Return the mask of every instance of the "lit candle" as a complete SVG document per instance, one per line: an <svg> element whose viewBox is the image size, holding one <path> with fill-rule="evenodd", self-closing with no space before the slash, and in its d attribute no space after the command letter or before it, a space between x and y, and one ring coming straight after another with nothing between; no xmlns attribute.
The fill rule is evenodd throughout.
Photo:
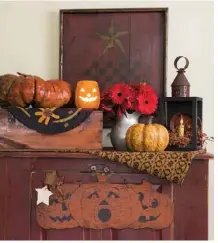
<svg viewBox="0 0 218 243"><path fill-rule="evenodd" d="M178 133L179 137L183 137L184 135L184 126L183 121L183 117L181 114L180 124L178 128Z"/></svg>

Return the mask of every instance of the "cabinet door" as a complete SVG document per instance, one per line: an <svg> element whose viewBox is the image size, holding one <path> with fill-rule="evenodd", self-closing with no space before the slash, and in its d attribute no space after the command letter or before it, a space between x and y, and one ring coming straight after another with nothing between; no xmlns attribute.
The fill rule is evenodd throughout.
<svg viewBox="0 0 218 243"><path fill-rule="evenodd" d="M124 229L120 230L112 229L97 230L78 227L77 228L58 230L54 229L48 230L43 229L37 224L35 215L36 203L36 193L35 189L43 186L46 170L57 170L58 176L64 176L66 182L78 182L87 183L96 181L96 177L91 174L93 173L87 173L92 164L96 164L95 162L79 160L74 162L74 161L67 159L61 160L53 158L51 163L41 158L35 165L37 170L32 172L32 194L31 227L31 240L168 240L172 239L171 230L172 224L169 228L162 230L140 229L135 230L133 229ZM130 169L124 166L113 163L109 163L105 161L101 162L96 166L99 168L103 168L108 165L113 172L113 176L110 176L109 181L113 183L134 183L139 183L143 179L148 179L144 174L136 174L135 171L130 172ZM170 184L159 185L154 183L153 185L153 189L166 194L171 197Z"/></svg>

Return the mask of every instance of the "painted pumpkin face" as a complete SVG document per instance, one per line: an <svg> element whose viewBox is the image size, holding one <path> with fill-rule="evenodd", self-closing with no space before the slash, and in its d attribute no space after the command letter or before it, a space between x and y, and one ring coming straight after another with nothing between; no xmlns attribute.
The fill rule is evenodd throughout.
<svg viewBox="0 0 218 243"><path fill-rule="evenodd" d="M144 180L142 185L132 185L133 190L138 194L138 199L141 205L141 211L139 216L136 222L135 222L129 227L135 229L143 228L162 229L168 227L171 223L173 219L173 207L172 203L169 198L162 194L157 192L152 191L151 184L145 181Z"/></svg>
<svg viewBox="0 0 218 243"><path fill-rule="evenodd" d="M137 229L143 228L160 229L168 227L171 223L173 219L173 207L172 203L168 197L160 193L152 191L151 183L144 181L141 185L125 184L109 184L102 180L97 183L82 184L79 186L75 184L65 184L60 187L61 191L64 196L64 201L59 201L54 197L51 196L51 205L47 206L43 204L37 206L36 218L39 224L42 228L49 229L55 228L56 229L73 228L77 226L95 229L102 229L109 228L122 229L126 228Z"/></svg>
<svg viewBox="0 0 218 243"><path fill-rule="evenodd" d="M125 185L93 183L92 185L81 185L77 192L72 196L70 206L70 210L72 214L78 221L79 219L79 224L83 227L98 229L111 228L127 228L131 224L138 219L138 216L140 212L140 204L132 189L129 190Z"/></svg>
<svg viewBox="0 0 218 243"><path fill-rule="evenodd" d="M87 108L98 109L100 104L100 93L98 85L99 84L95 81L89 80L85 80L83 81L79 81L77 84L75 95L75 103L77 108Z"/></svg>
<svg viewBox="0 0 218 243"><path fill-rule="evenodd" d="M54 193L50 198L50 205L48 206L44 204L39 204L36 209L36 217L37 221L42 228L47 229L51 229L53 228L58 229L71 228L79 226L77 222L71 213L68 205L71 197L73 193L78 187L78 185L74 184L65 184L60 186L60 189L64 196L64 200L62 202L57 199L56 198Z"/></svg>

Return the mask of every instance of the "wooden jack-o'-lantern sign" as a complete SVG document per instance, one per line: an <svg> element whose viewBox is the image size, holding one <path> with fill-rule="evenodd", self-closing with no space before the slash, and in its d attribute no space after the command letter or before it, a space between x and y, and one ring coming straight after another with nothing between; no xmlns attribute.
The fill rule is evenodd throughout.
<svg viewBox="0 0 218 243"><path fill-rule="evenodd" d="M118 229L130 228L135 229L143 228L162 229L169 226L173 219L173 207L172 203L168 197L160 193L153 191L150 183L145 181L140 185L128 184L111 184L106 182L106 176L98 176L98 182L86 184L64 184L58 187L58 193L56 192L50 197L51 203L49 206L41 204L37 206L36 218L39 224L42 228L49 229L53 228L58 229L71 228L80 226L88 228L97 229L113 228ZM62 196L60 197L60 191Z"/></svg>
<svg viewBox="0 0 218 243"><path fill-rule="evenodd" d="M137 220L141 210L140 207L140 203L137 198L135 193L132 189L128 189L126 185L118 184L110 184L105 182L106 178L96 183L84 184L80 185L80 187L76 192L71 198L71 202L69 206L71 212L78 221L79 225L83 227L98 229L113 228L127 228L131 224Z"/></svg>
<svg viewBox="0 0 218 243"><path fill-rule="evenodd" d="M79 226L77 222L71 213L69 209L69 202L71 197L74 192L78 187L78 185L76 184L64 184L59 187L59 191L61 191L62 195L61 199L55 192L50 198L50 205L48 206L44 204L39 204L36 209L36 217L37 221L42 228L49 229L55 228L56 229L71 228Z"/></svg>
<svg viewBox="0 0 218 243"><path fill-rule="evenodd" d="M169 198L162 194L154 191L153 192L151 184L146 181L143 181L142 185L133 185L129 186L138 194L138 200L140 201L141 207L141 211L137 221L136 221L129 227L136 229L143 228L162 229L168 227L171 223L173 219L173 205Z"/></svg>
<svg viewBox="0 0 218 243"><path fill-rule="evenodd" d="M84 80L77 82L77 83L75 95L75 104L77 108L87 108L98 109L100 104L100 94L99 87L97 82L92 80Z"/></svg>

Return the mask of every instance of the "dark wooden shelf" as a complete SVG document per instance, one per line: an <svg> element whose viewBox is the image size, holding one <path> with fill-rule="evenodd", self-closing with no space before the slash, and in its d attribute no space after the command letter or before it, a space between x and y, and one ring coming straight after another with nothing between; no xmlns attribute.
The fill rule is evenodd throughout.
<svg viewBox="0 0 218 243"><path fill-rule="evenodd" d="M4 150L0 151L0 157L31 157L29 156L36 157L46 157L69 158L84 158L82 159L89 158L87 159L93 158L97 159L99 157L94 155L83 153L76 153L66 152L62 152L47 150L32 150L28 149L26 150ZM206 153L204 154L199 154L194 157L195 160L214 159L214 155L210 153ZM107 149L104 148L103 150L106 151L113 151L113 148ZM0 161L1 163L1 159Z"/></svg>

